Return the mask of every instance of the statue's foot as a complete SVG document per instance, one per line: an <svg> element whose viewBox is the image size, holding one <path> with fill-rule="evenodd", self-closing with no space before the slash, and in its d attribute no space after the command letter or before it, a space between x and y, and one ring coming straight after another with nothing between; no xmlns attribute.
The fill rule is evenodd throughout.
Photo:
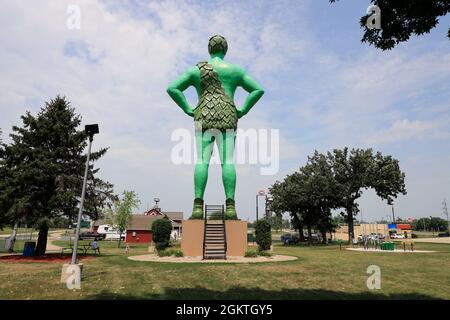
<svg viewBox="0 0 450 320"><path fill-rule="evenodd" d="M203 205L204 203L203 199L199 198L196 198L194 201L193 210L192 214L190 218L191 219L203 219L204 215Z"/></svg>
<svg viewBox="0 0 450 320"><path fill-rule="evenodd" d="M235 207L235 203L234 199L226 199L226 204L225 219L230 220L237 220L237 215Z"/></svg>

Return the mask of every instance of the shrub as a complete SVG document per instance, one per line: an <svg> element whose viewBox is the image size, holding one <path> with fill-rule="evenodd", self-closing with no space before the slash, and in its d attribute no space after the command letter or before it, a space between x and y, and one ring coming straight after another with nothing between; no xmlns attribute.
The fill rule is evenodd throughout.
<svg viewBox="0 0 450 320"><path fill-rule="evenodd" d="M269 252L267 251L258 251L258 255L261 256L269 257L273 255Z"/></svg>
<svg viewBox="0 0 450 320"><path fill-rule="evenodd" d="M418 235L414 233L412 233L411 236L413 238L418 238Z"/></svg>
<svg viewBox="0 0 450 320"><path fill-rule="evenodd" d="M162 257L171 256L173 254L172 250L168 249L161 249L163 250L158 250L157 255L158 253L158 256Z"/></svg>
<svg viewBox="0 0 450 320"><path fill-rule="evenodd" d="M259 250L260 251L262 251L269 250L272 242L271 235L271 227L268 221L264 220L258 220L255 225L255 231L256 243L258 244Z"/></svg>
<svg viewBox="0 0 450 320"><path fill-rule="evenodd" d="M250 258L256 257L258 256L258 252L254 249L247 249L245 253L245 257L252 257Z"/></svg>
<svg viewBox="0 0 450 320"><path fill-rule="evenodd" d="M184 257L184 255L182 251L180 250L173 250L173 255L176 257Z"/></svg>
<svg viewBox="0 0 450 320"><path fill-rule="evenodd" d="M154 221L152 227L153 239L155 243L155 246L158 251L163 250L169 246L170 240L170 236L172 229L172 225L169 219L165 218L164 218Z"/></svg>
<svg viewBox="0 0 450 320"><path fill-rule="evenodd" d="M156 242L155 245L155 247L158 252L161 251L165 250L168 246L169 248L169 243L167 242Z"/></svg>

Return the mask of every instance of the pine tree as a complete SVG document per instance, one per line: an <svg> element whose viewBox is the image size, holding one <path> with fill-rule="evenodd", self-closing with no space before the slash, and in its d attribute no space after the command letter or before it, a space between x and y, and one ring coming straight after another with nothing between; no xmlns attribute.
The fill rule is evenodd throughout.
<svg viewBox="0 0 450 320"><path fill-rule="evenodd" d="M64 216L73 221L77 214L86 158L84 151L87 144L87 138L85 132L79 128L81 121L81 116L76 114L74 109L64 97L57 96L43 107L35 117L29 111L22 117L23 127L13 126L12 143L4 146L2 161L6 177L0 183L0 214L4 215L3 220L14 221L25 221L38 227L39 232L36 255L45 255L48 231L52 218ZM86 195L86 209L85 214L95 218L99 208L103 207L112 196L112 185L95 177L99 169L94 169L92 164L89 172L88 191ZM97 160L108 151L105 147L91 154L91 164Z"/></svg>

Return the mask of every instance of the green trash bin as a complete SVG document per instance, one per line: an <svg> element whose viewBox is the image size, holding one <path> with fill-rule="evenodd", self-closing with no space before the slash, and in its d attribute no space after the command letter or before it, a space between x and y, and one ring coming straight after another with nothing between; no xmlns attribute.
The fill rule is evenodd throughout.
<svg viewBox="0 0 450 320"><path fill-rule="evenodd" d="M385 243L386 249L384 250L394 250L394 243L392 242L387 242Z"/></svg>
<svg viewBox="0 0 450 320"><path fill-rule="evenodd" d="M254 236L253 233L247 233L247 243L254 242L255 238L254 240Z"/></svg>

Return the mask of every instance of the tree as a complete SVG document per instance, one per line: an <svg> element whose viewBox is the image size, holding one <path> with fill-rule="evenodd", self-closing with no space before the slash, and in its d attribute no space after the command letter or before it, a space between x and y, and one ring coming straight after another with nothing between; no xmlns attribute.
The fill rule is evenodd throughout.
<svg viewBox="0 0 450 320"><path fill-rule="evenodd" d="M450 1L446 0L371 0L370 3L377 5L381 11L381 29L370 29L366 26L367 20L370 15L364 15L360 20L360 26L364 28L365 32L361 41L366 42L382 50L389 50L393 48L398 44L402 42L408 41L412 34L418 36L429 32L438 25L440 16L441 18L450 12ZM450 39L450 28L447 35ZM331 4L337 0L330 0Z"/></svg>
<svg viewBox="0 0 450 320"><path fill-rule="evenodd" d="M81 116L76 114L74 109L64 97L58 96L46 104L35 117L29 111L21 118L23 127L13 126L12 143L3 146L1 165L4 169L4 178L0 182L0 220L12 224L19 221L40 227L35 255L41 255L45 254L49 222L54 218L64 216L73 221L77 215L86 159L84 151L87 144L85 130L80 130ZM85 206L91 210L83 213L95 219L95 212L105 205L105 198L98 197L96 192L86 192ZM94 168L91 163L89 170L88 191L93 184L99 185L99 179L95 177L99 170ZM90 155L93 163L106 153L107 149L103 148ZM100 186L105 194L111 194L112 186L105 182Z"/></svg>
<svg viewBox="0 0 450 320"><path fill-rule="evenodd" d="M328 232L333 232L336 226L331 215L332 209L344 208L346 212L342 213L348 225L350 243L354 237L353 227L355 216L359 210L356 200L361 196L364 189L373 188L379 197L390 202L400 193L406 194L404 179L405 175L401 172L397 161L390 156L383 156L380 152L374 155L371 149L354 149L349 152L347 148L341 150L336 149L324 155L316 151L308 160L306 165L287 177L282 182L278 181L269 189L273 197L272 207L275 211L288 212L291 216L293 224L299 231L301 237L303 233L303 226L307 227L310 245L312 241L311 234L314 227L324 235Z"/></svg>
<svg viewBox="0 0 450 320"><path fill-rule="evenodd" d="M258 245L259 251L265 251L270 249L272 241L271 234L271 228L270 224L267 220L263 219L259 220L255 223L255 239Z"/></svg>
<svg viewBox="0 0 450 320"><path fill-rule="evenodd" d="M406 194L405 179L405 175L400 169L398 161L390 156L384 156L379 152L374 156L372 149L353 149L349 152L347 147L342 150L337 149L327 153L328 160L332 168L336 184L335 192L337 192L340 203L339 206L345 209L344 215L348 224L349 242L351 242L354 238L353 222L356 215L359 211L356 200L360 198L364 189L373 188L381 199L386 200L390 204L398 194Z"/></svg>
<svg viewBox="0 0 450 320"><path fill-rule="evenodd" d="M122 198L115 201L112 208L106 208L106 219L109 224L113 226L118 230L120 235L118 244L118 248L120 248L122 236L131 221L133 212L132 214L133 209L138 208L140 202L135 192L133 191L124 191L122 194Z"/></svg>
<svg viewBox="0 0 450 320"><path fill-rule="evenodd" d="M163 250L169 246L170 242L170 236L172 229L172 224L170 220L169 220L166 215L163 219L159 219L153 222L152 227L153 241L154 239L156 249L159 251Z"/></svg>
<svg viewBox="0 0 450 320"><path fill-rule="evenodd" d="M326 157L316 151L313 156L308 157L308 163L297 171L292 174L287 176L283 182L278 181L269 189L273 197L272 206L277 211L290 213L292 223L299 232L300 239L304 242L303 231L303 227L306 226L308 233L308 241L312 245L312 228L320 229L324 233L332 231L331 210L337 207L340 203L337 197L339 194L330 164L328 162Z"/></svg>

